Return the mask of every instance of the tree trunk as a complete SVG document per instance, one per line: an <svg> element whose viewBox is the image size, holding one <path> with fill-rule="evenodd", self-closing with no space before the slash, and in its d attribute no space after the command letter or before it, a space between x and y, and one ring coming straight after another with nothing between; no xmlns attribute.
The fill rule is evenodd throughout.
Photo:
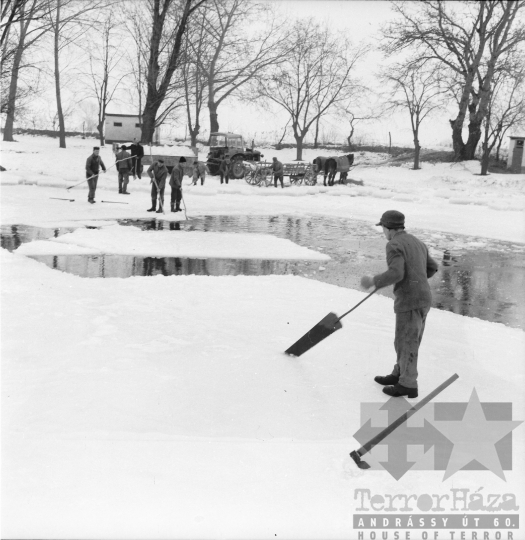
<svg viewBox="0 0 525 540"><path fill-rule="evenodd" d="M353 125L351 123L350 130L349 134L347 138L347 139L349 151L352 151L353 149L352 140L355 129Z"/></svg>
<svg viewBox="0 0 525 540"><path fill-rule="evenodd" d="M219 131L218 115L217 111L218 107L214 100L210 97L208 101L208 105L210 118L210 133L214 133Z"/></svg>
<svg viewBox="0 0 525 540"><path fill-rule="evenodd" d="M477 146L481 137L481 121L476 120L470 122L468 127L469 131L469 135L464 149L463 159L468 160L474 160Z"/></svg>
<svg viewBox="0 0 525 540"><path fill-rule="evenodd" d="M18 89L19 72L24 49L25 39L27 27L22 23L21 25L19 43L13 59L13 63L9 89L6 116L6 120L4 128L4 141L14 141L13 132L16 109L16 100Z"/></svg>
<svg viewBox="0 0 525 540"><path fill-rule="evenodd" d="M104 126L104 120L101 120L97 126L97 129L99 133L99 137L100 145L103 146L105 145L104 134L103 130Z"/></svg>
<svg viewBox="0 0 525 540"><path fill-rule="evenodd" d="M196 148L197 144L197 138L200 132L200 126L197 122L194 128L192 128L191 122L188 122L189 131L191 140L191 146Z"/></svg>
<svg viewBox="0 0 525 540"><path fill-rule="evenodd" d="M55 83L57 107L57 113L59 125L59 148L66 148L65 129L65 125L61 97L59 61L59 48L60 26L60 0L57 0L56 25L54 39L54 51L55 73Z"/></svg>
<svg viewBox="0 0 525 540"><path fill-rule="evenodd" d="M463 119L459 117L454 120L450 120L450 124L452 129L452 141L453 145L454 157L455 161L460 161L464 159L465 151L465 144L462 137Z"/></svg>
<svg viewBox="0 0 525 540"><path fill-rule="evenodd" d="M483 176L488 175L489 160L490 156L488 152L484 150L481 161L481 175Z"/></svg>
<svg viewBox="0 0 525 540"><path fill-rule="evenodd" d="M417 130L413 132L414 138L414 146L415 150L414 161L414 170L419 170L420 168L420 153L421 147L419 143L418 135L418 131Z"/></svg>
<svg viewBox="0 0 525 540"><path fill-rule="evenodd" d="M10 83L8 101L7 103L6 120L4 128L4 134L3 141L14 141L13 132L16 108L16 101L18 86L19 70L23 53L23 45L18 47L17 51L14 57ZM22 43L23 38L21 38Z"/></svg>
<svg viewBox="0 0 525 540"><path fill-rule="evenodd" d="M303 145L304 135L305 134L301 135L296 132L295 131L294 135L297 145L296 162L302 160Z"/></svg>
<svg viewBox="0 0 525 540"><path fill-rule="evenodd" d="M151 107L147 104L143 112L142 119L142 124L141 143L150 145L152 143L155 129L155 125L156 115L158 107L151 106Z"/></svg>
<svg viewBox="0 0 525 540"><path fill-rule="evenodd" d="M314 140L314 149L316 149L318 148L318 144L319 126L319 118L317 118L316 123L315 133Z"/></svg>

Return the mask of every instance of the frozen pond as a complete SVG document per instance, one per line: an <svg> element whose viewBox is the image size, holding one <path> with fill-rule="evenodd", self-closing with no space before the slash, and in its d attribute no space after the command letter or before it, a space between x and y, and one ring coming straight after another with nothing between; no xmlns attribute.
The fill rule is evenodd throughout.
<svg viewBox="0 0 525 540"><path fill-rule="evenodd" d="M77 255L32 257L53 268L85 277L120 277L161 275L247 275L294 274L344 287L358 289L361 275L378 273L385 270L385 239L378 229L364 222L324 216L301 217L281 216L208 216L179 222L156 220L120 220L119 225L138 227L145 230L192 231L233 232L271 234L327 254L332 258L328 261L289 261L140 257L113 255ZM429 246L432 254L440 264L439 272L431 280L434 307L465 315L525 329L525 245L464 236L409 229ZM73 231L73 228L49 229L15 225L2 227L2 247L13 250L25 242L53 237ZM379 293L392 297L391 287Z"/></svg>

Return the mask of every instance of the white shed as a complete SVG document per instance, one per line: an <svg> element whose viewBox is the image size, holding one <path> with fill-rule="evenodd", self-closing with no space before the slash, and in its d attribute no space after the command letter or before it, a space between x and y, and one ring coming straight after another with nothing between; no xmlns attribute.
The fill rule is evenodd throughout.
<svg viewBox="0 0 525 540"><path fill-rule="evenodd" d="M511 170L516 173L525 173L525 153L524 149L525 141L525 136L510 136L508 157L507 162L507 168Z"/></svg>
<svg viewBox="0 0 525 540"><path fill-rule="evenodd" d="M106 114L105 127L105 140L107 143L132 141L135 139L140 140L141 136L141 125L139 115L121 114L110 114ZM160 142L160 130L158 127L154 133L154 143L159 144Z"/></svg>

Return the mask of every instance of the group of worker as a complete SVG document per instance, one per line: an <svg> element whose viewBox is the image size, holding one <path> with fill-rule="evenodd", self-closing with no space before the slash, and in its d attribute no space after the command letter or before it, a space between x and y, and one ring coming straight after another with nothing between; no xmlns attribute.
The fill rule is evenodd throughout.
<svg viewBox="0 0 525 540"><path fill-rule="evenodd" d="M170 175L169 183L171 187L171 212L181 211L180 204L182 197L182 181L184 174L183 164L187 160L182 156L170 174L163 158L156 159L148 169L147 172L151 179L151 192L152 206L147 211L160 213L164 212L164 192L168 175ZM130 175L140 179L143 169L141 162L145 152L139 141L135 141L129 147L122 145L116 155L116 166L118 173L118 190L119 194L129 195L128 187ZM95 204L94 200L100 169L106 172L106 168L99 154L100 148L94 146L92 155L86 160L86 175L89 188L88 197L88 203ZM221 160L219 167L220 183L228 183L229 179L233 172L233 163L227 156ZM199 178L203 186L206 175L206 163L194 161L192 175L193 185L197 185ZM275 188L279 180L283 189L283 164L274 156L272 166ZM157 210L157 198L160 202Z"/></svg>

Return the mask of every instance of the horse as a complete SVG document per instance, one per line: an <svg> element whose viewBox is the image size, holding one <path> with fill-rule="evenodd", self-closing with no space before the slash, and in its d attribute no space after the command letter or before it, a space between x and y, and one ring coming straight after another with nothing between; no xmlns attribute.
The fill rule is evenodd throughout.
<svg viewBox="0 0 525 540"><path fill-rule="evenodd" d="M317 156L313 161L314 168L314 172L316 175L321 172L325 171L325 163L328 158L324 156ZM325 172L324 177L324 184L326 187L326 180L327 176Z"/></svg>
<svg viewBox="0 0 525 540"><path fill-rule="evenodd" d="M347 174L354 162L354 153L338 157L333 157L327 158L324 164L325 180L328 176L328 185L333 186L335 182L335 176L337 172L340 172L339 184L344 184L347 179Z"/></svg>

